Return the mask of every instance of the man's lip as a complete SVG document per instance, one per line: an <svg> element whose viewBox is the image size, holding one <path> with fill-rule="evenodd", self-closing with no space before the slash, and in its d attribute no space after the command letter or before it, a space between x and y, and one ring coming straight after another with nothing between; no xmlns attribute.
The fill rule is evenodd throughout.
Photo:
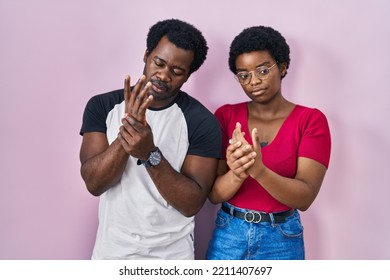
<svg viewBox="0 0 390 280"><path fill-rule="evenodd" d="M154 92L159 93L164 91L165 90L161 87L157 86L157 85L152 83L152 87L151 87Z"/></svg>
<svg viewBox="0 0 390 280"><path fill-rule="evenodd" d="M167 91L168 90L166 86L163 84L158 83L158 82L151 81L152 86L152 90L158 93Z"/></svg>

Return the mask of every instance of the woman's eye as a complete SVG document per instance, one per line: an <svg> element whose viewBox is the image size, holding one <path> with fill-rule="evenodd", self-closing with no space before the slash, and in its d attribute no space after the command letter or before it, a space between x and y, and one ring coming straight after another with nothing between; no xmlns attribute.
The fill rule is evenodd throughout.
<svg viewBox="0 0 390 280"><path fill-rule="evenodd" d="M265 69L259 69L258 72L262 75L267 75L268 74L270 70L267 68L263 68Z"/></svg>
<svg viewBox="0 0 390 280"><path fill-rule="evenodd" d="M247 73L239 73L238 76L240 79L247 79L249 76L249 74Z"/></svg>

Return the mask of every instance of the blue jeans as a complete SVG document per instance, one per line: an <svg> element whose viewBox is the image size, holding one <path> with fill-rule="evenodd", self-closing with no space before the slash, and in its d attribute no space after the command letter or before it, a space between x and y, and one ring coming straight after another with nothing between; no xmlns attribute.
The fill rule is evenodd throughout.
<svg viewBox="0 0 390 280"><path fill-rule="evenodd" d="M303 228L300 220L300 216L297 210L282 223L269 222L251 223L239 218L233 216L220 209L217 214L214 231L206 255L206 259L213 260L301 260L305 258L303 235ZM238 211L245 211L245 209L235 207L227 203L223 203L230 208L232 207Z"/></svg>

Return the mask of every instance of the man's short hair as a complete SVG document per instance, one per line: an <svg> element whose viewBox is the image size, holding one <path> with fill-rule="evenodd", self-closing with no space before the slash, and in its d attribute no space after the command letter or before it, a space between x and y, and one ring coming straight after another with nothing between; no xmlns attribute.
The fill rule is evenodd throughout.
<svg viewBox="0 0 390 280"><path fill-rule="evenodd" d="M192 25L183 21L176 19L168 19L166 20L160 21L153 25L149 30L147 37L147 47L148 53L152 52L155 49L162 37L167 36L170 42L179 48L193 51L194 57L189 73L190 74L198 70L205 60L207 55L208 48L207 43L201 32L196 28Z"/></svg>

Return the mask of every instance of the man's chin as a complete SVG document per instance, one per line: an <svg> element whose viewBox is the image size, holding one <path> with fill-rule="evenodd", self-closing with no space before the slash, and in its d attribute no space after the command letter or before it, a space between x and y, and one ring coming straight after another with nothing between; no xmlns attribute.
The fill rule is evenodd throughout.
<svg viewBox="0 0 390 280"><path fill-rule="evenodd" d="M152 95L154 100L161 101L159 100L164 100L164 98L165 94L163 93L156 93L155 91L151 90L148 92L148 96Z"/></svg>
<svg viewBox="0 0 390 280"><path fill-rule="evenodd" d="M158 93L151 91L148 94L153 96L153 100L158 101L164 101L169 100L175 97L177 93L166 92L166 91Z"/></svg>

